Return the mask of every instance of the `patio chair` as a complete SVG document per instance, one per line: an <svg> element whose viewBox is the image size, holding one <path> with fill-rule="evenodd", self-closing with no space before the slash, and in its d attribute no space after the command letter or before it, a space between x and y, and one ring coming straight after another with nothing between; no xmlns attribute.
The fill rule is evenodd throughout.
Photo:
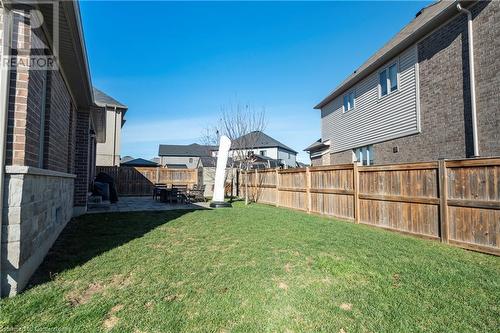
<svg viewBox="0 0 500 333"><path fill-rule="evenodd" d="M172 189L176 189L177 193L178 201L180 201L182 203L189 201L188 196L188 186L186 185L174 185L173 184Z"/></svg>
<svg viewBox="0 0 500 333"><path fill-rule="evenodd" d="M167 188L167 184L161 183L156 183L153 189L153 200L158 200L156 199L161 198L161 192L162 190Z"/></svg>
<svg viewBox="0 0 500 333"><path fill-rule="evenodd" d="M194 202L198 202L202 201L205 202L206 200L204 195L205 189L205 185L195 185L193 189L189 191L188 192L188 197L190 201Z"/></svg>
<svg viewBox="0 0 500 333"><path fill-rule="evenodd" d="M164 188L160 190L161 194L160 195L160 201L163 202L167 202L171 204L175 202L176 203L180 202L179 201L178 192L176 188L167 189Z"/></svg>

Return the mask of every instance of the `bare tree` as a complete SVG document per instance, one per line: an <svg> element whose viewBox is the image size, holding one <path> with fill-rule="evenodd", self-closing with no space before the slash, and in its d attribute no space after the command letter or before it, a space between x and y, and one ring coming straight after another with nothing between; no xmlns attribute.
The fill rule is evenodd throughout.
<svg viewBox="0 0 500 333"><path fill-rule="evenodd" d="M245 200L245 204L248 204L248 174L254 154L254 150L257 146L261 134L266 127L265 108L257 109L251 105L236 103L237 104L222 105L219 119L216 125L205 129L202 136L202 140L204 144L213 144L218 142L221 135L225 135L231 140L232 144L230 154L231 159L230 170L231 183L232 183L231 189L232 191L234 180L234 169L245 170Z"/></svg>

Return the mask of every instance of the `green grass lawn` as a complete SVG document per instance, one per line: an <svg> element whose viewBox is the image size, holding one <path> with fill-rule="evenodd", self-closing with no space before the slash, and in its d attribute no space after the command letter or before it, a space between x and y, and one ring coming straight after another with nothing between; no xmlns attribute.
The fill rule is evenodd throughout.
<svg viewBox="0 0 500 333"><path fill-rule="evenodd" d="M232 209L91 215L79 218L68 225L33 280L33 286L22 294L0 302L0 330L43 331L85 332L100 331L131 332L453 332L498 332L500 325L500 258L473 252L364 226L261 205L245 206L238 202Z"/></svg>

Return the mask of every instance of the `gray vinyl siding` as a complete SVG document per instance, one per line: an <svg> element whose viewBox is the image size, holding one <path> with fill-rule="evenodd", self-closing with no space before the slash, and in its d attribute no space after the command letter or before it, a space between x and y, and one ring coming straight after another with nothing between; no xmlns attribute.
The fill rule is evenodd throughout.
<svg viewBox="0 0 500 333"><path fill-rule="evenodd" d="M288 151L286 150L278 149L278 153L277 158L282 160L284 164L285 164L288 166L295 167L296 165L296 154Z"/></svg>
<svg viewBox="0 0 500 333"><path fill-rule="evenodd" d="M381 67L346 92L355 91L355 97L354 110L343 113L343 95L339 96L321 109L321 119L322 141L331 139L331 152L339 152L419 132L419 113L417 104L418 88L417 81L418 77L417 50L415 45ZM399 84L398 91L379 99L379 71L395 62L399 64L398 76Z"/></svg>
<svg viewBox="0 0 500 333"><path fill-rule="evenodd" d="M161 162L160 162L162 166L164 166L168 164L184 164L186 165L188 169L193 169L198 167L200 158L195 156L190 157L188 156L161 156L160 158ZM190 164L189 160L191 159L193 160Z"/></svg>

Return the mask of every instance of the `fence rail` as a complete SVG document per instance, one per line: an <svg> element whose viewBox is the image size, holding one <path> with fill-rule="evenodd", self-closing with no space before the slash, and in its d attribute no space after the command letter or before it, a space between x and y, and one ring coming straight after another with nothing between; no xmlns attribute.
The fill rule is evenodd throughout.
<svg viewBox="0 0 500 333"><path fill-rule="evenodd" d="M171 169L159 167L127 167L105 166L99 166L95 169L97 173L102 172L106 173L113 177L115 181L118 194L122 196L138 196L151 195L154 185L158 183L162 183L170 185L186 185L190 186L198 183L198 169Z"/></svg>
<svg viewBox="0 0 500 333"><path fill-rule="evenodd" d="M440 240L445 243L500 256L500 157L468 160L442 160L433 162L387 165L364 167L351 164L282 170L256 170L241 174L239 188L241 194L245 196L245 181L248 180L248 194L250 199L254 201L348 220L430 239Z"/></svg>

